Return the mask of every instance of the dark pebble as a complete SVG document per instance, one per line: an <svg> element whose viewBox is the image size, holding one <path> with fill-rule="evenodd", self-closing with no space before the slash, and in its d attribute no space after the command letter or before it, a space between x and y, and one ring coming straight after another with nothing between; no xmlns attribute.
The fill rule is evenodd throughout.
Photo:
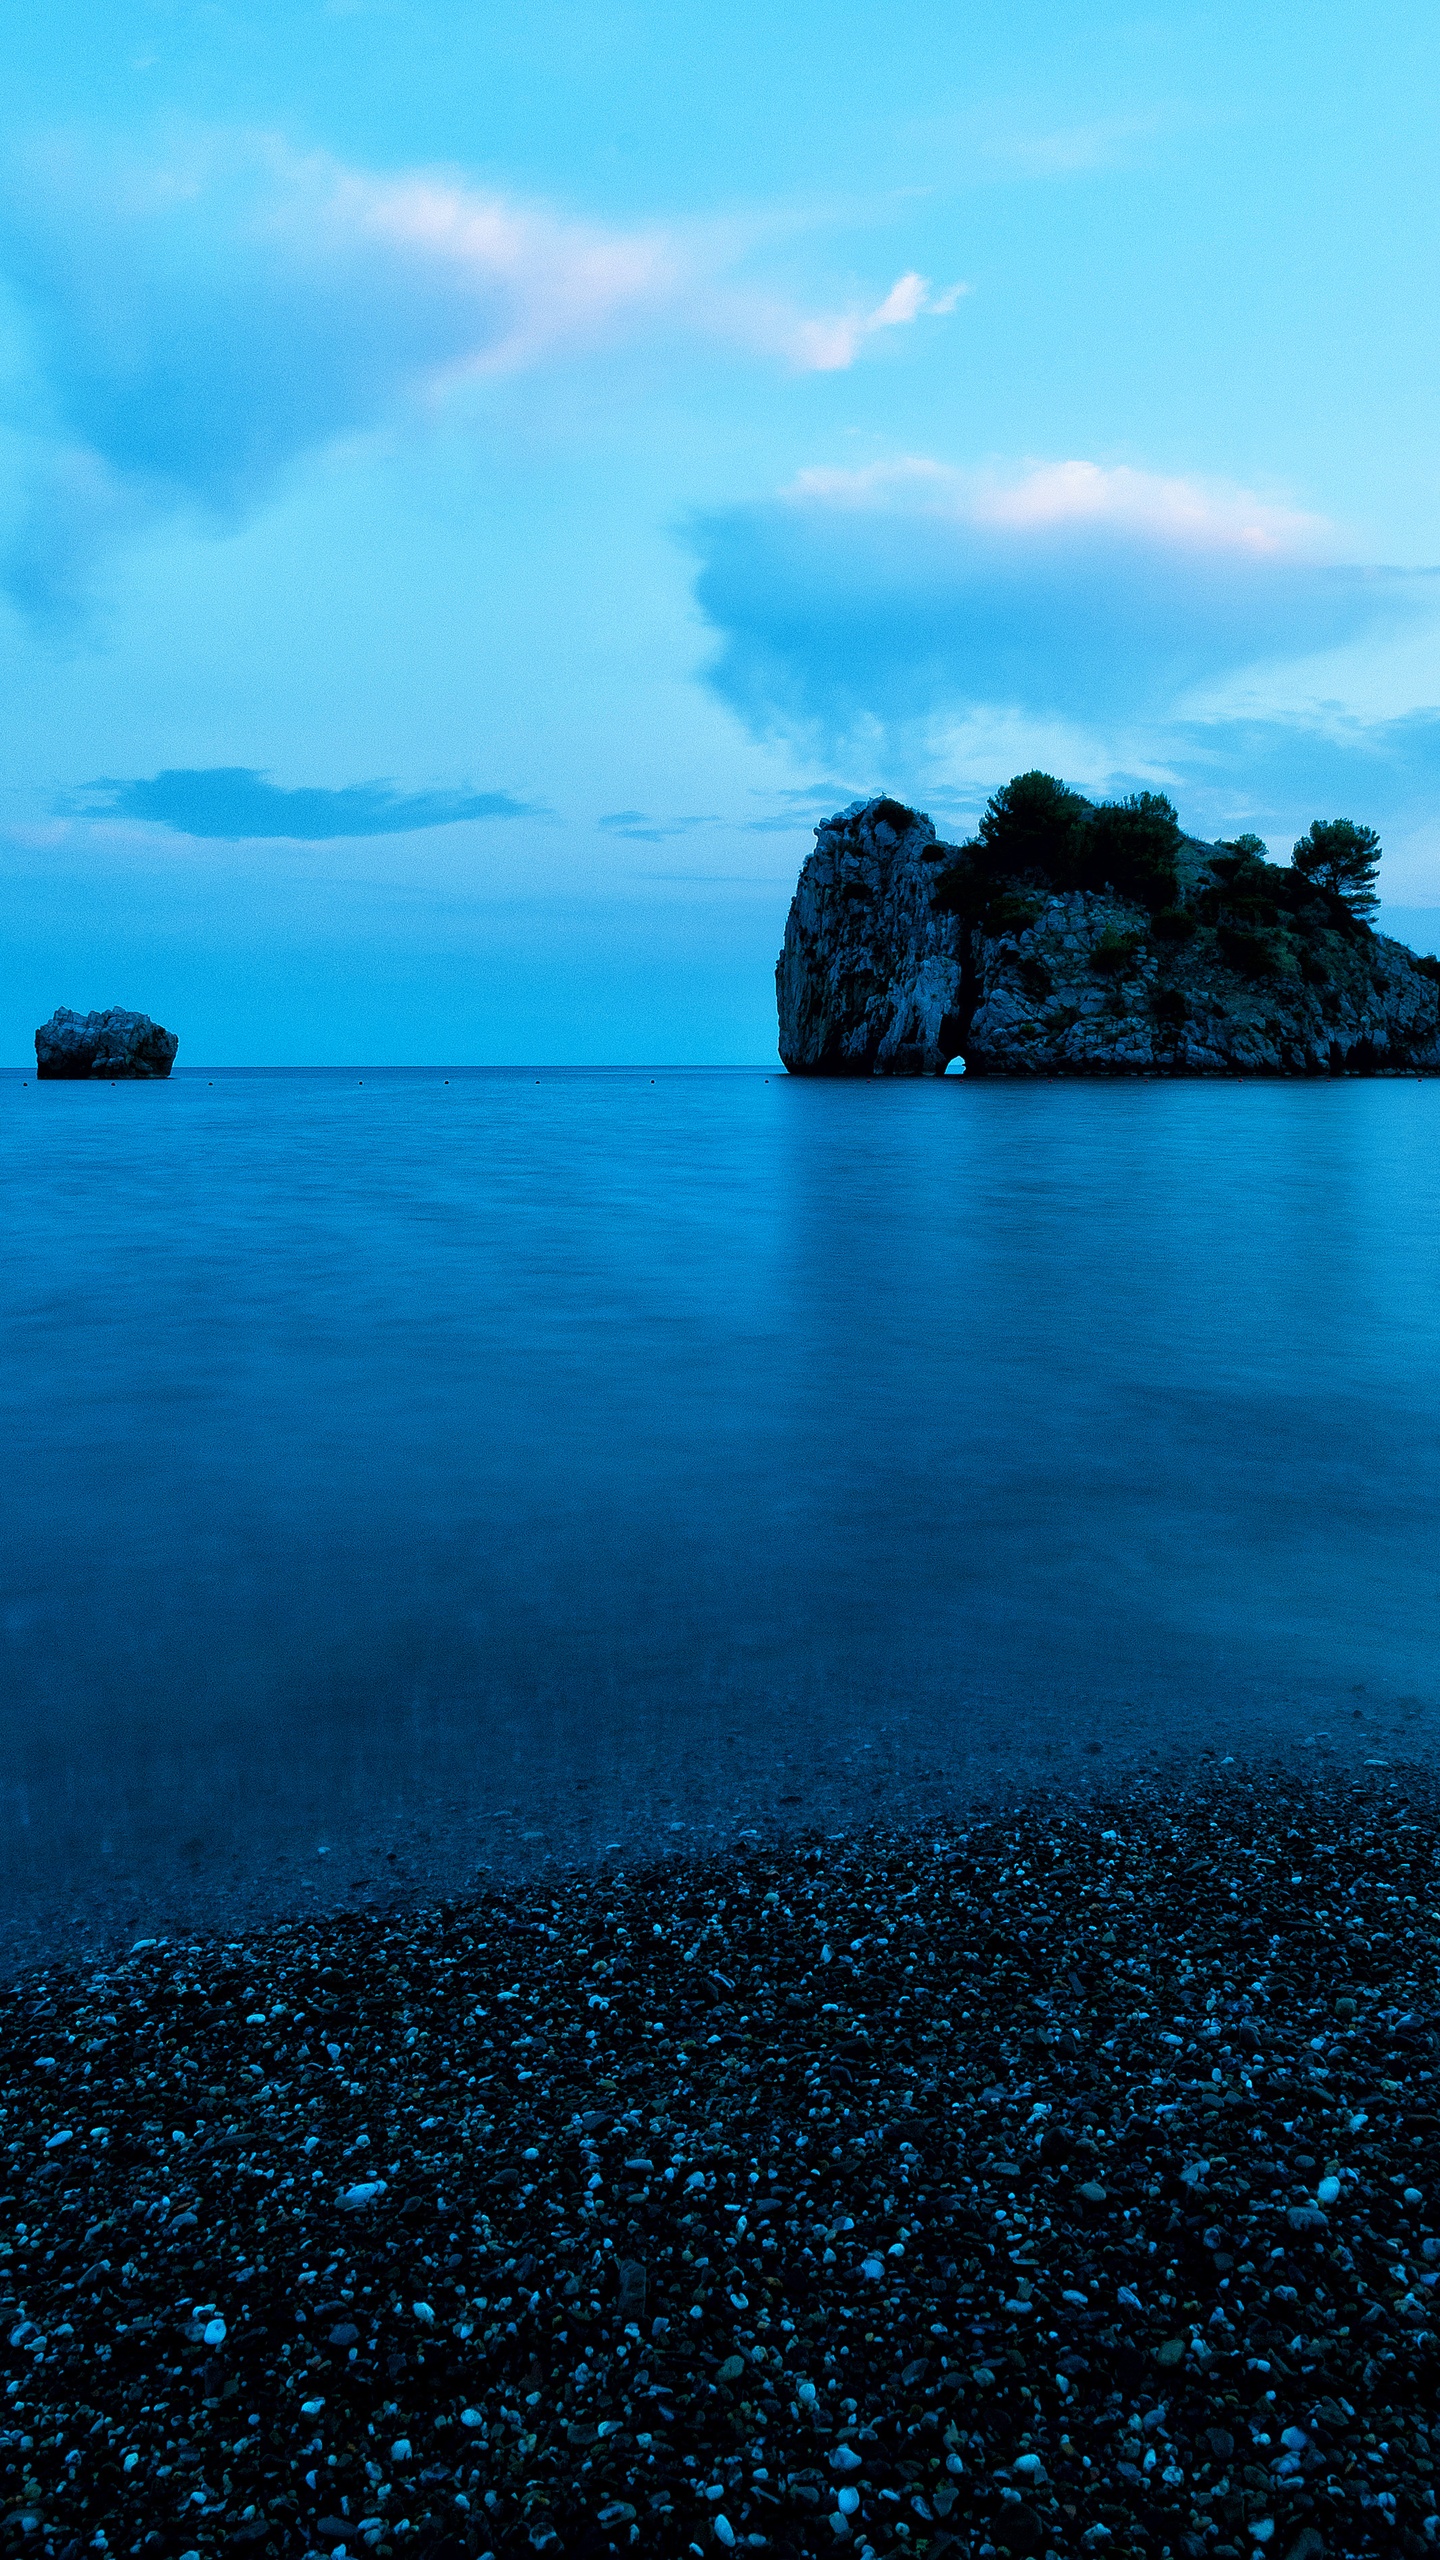
<svg viewBox="0 0 1440 2560"><path fill-rule="evenodd" d="M375 2551L384 2560L618 2553L1038 2554L1320 2560L1435 2549L1438 2276L1434 1799L1421 1781L1320 1785L1220 1777L1093 1804L1032 1801L1011 1816L769 1847L623 1876L571 1875L412 1916L354 1915L240 1938L144 1946L121 1966L33 1975L5 1992L0 2258L7 2386L0 2429L2 2546L58 2560Z"/></svg>

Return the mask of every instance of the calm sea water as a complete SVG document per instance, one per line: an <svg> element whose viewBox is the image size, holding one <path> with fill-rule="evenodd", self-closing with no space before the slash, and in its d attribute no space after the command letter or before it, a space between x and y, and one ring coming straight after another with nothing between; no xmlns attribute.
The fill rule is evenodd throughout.
<svg viewBox="0 0 1440 2560"><path fill-rule="evenodd" d="M484 1862L641 1853L772 1816L833 1826L1035 1776L1083 1784L1150 1750L1428 1751L1440 1692L1440 1083L1100 1087L791 1082L759 1071L379 1071L177 1077L160 1086L43 1086L2 1078L0 1867L12 1946L73 1945L102 1928L159 1929L457 1883Z"/></svg>

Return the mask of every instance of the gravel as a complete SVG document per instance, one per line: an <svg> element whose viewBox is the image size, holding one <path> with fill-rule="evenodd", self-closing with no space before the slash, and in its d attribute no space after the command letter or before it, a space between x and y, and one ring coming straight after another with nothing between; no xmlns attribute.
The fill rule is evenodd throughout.
<svg viewBox="0 0 1440 2560"><path fill-rule="evenodd" d="M1434 2550L1440 2204L1437 2194L1435 1795L1422 1776L1320 1780L1222 1771L1097 1801L1030 1799L1005 1815L773 1844L627 1874L567 1873L417 1913L326 1918L239 1937L139 1945L123 1964L31 1974L5 1993L0 2259L6 2394L0 2401L2 2548L64 2555L650 2553L1046 2554L1333 2555Z"/></svg>

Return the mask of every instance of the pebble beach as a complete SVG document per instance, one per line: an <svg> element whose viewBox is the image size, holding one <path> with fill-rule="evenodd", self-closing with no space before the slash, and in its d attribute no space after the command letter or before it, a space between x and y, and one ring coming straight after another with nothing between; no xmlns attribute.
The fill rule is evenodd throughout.
<svg viewBox="0 0 1440 2560"><path fill-rule="evenodd" d="M697 2554L1134 2555L1291 2560L1435 2549L1440 2257L1434 1791L1425 1775L1379 1768L1310 1776L1208 1765L1197 1774L833 1836L750 1841L704 1859L549 1874L418 1911L395 1908L138 1946L121 1961L28 1972L2 1994L0 2515L7 2553L209 2555Z"/></svg>

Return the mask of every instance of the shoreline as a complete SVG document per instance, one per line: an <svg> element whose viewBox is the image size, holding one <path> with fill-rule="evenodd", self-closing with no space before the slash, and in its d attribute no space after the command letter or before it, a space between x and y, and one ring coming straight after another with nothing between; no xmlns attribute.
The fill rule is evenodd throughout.
<svg viewBox="0 0 1440 2560"><path fill-rule="evenodd" d="M1225 1769L1256 1783L1288 1777L1332 1783L1378 1773L1404 1784L1440 1769L1440 1721L1415 1703L1367 1699L1363 1711L1328 1726L1317 1702L1235 1702L1203 1747L1143 1741L1156 1727L1129 1701L1084 1715L1068 1699L1035 1711L1022 1735L993 1703L959 1741L882 1713L857 1728L828 1760L813 1719L793 1725L778 1765L768 1729L739 1725L741 1746L711 1768L695 1734L663 1763L663 1740L647 1724L583 1759L584 1735L555 1737L526 1772L510 1769L507 1799L459 1806L449 1752L432 1789L386 1790L373 1778L329 1788L329 1804L258 1782L230 1831L199 1816L200 1838L186 1837L187 1808L162 1768L147 1768L148 1838L128 1837L124 1807L113 1805L105 1837L89 1804L68 1832L45 1826L40 1785L63 1802L60 1780L43 1769L31 1785L26 1831L10 1835L0 1875L0 1986L56 1962L78 1967L118 1963L140 1937L168 1945L335 1922L352 1913L401 1919L458 1896L721 1857L738 1846L786 1854L812 1830L832 1838L935 1820L962 1827L1028 1798L1052 1797L1076 1809L1139 1786L1183 1787ZM230 1817L238 1767L214 1787ZM1162 1731L1178 1713L1167 1701Z"/></svg>
<svg viewBox="0 0 1440 2560"><path fill-rule="evenodd" d="M137 1949L121 1964L56 1965L7 1986L0 2282L5 2307L4 2504L26 2550L415 2554L797 2551L1215 2555L1429 2550L1440 2265L1433 1849L1438 1791L1427 1772L1189 1767L1078 1797L1006 1788L1006 1807L593 1872L555 1871L428 1907L349 1913Z"/></svg>

